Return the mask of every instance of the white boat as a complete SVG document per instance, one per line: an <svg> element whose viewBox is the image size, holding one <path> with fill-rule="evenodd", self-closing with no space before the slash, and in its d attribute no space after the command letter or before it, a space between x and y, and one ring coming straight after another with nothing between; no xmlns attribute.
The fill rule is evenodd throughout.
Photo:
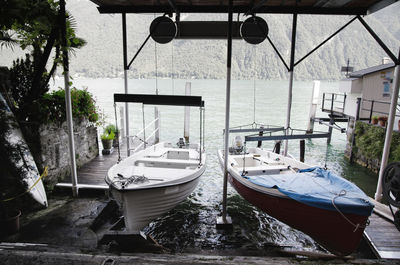
<svg viewBox="0 0 400 265"><path fill-rule="evenodd" d="M182 138L178 145L162 142L138 152L124 159L119 163L110 168L106 177L106 181L109 186L113 196L122 207L124 216L126 231L131 234L139 234L141 229L150 222L168 211L187 198L197 186L200 177L203 173L205 169L205 161L206 157L203 150L199 144L185 144Z"/></svg>

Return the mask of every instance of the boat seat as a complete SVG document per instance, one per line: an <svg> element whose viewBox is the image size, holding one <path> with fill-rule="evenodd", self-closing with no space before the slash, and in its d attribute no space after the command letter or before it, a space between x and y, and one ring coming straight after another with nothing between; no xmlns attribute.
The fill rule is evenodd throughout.
<svg viewBox="0 0 400 265"><path fill-rule="evenodd" d="M259 166L245 167L245 171L249 173L246 174L251 175L267 175L280 174L281 171L288 170L288 167L284 165L261 165ZM242 170L242 167L238 166L234 166L237 168L241 170Z"/></svg>
<svg viewBox="0 0 400 265"><path fill-rule="evenodd" d="M148 164L177 164L191 166L196 166L200 163L199 162L198 160L187 160L177 159L159 158L157 159L144 157L135 161L135 165L137 165L141 163Z"/></svg>
<svg viewBox="0 0 400 265"><path fill-rule="evenodd" d="M272 165L285 165L285 163L281 160L276 160L268 158L262 157L257 157L257 159L261 161L265 164Z"/></svg>
<svg viewBox="0 0 400 265"><path fill-rule="evenodd" d="M164 156L166 152L165 150L159 150L161 151L152 152L151 155L146 155L145 158L160 158Z"/></svg>

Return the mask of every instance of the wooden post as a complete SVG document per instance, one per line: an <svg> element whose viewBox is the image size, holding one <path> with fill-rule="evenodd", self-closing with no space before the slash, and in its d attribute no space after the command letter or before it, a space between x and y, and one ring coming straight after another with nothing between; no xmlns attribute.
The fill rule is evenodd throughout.
<svg viewBox="0 0 400 265"><path fill-rule="evenodd" d="M184 111L184 134L185 142L188 143L189 143L190 122L190 108L189 106L185 106ZM191 94L191 82L186 82L185 89L185 94L186 96L190 96Z"/></svg>
<svg viewBox="0 0 400 265"><path fill-rule="evenodd" d="M261 148L262 144L262 141L258 141L257 146L259 148ZM263 136L263 131L259 131L259 136ZM261 126L260 129L263 129L265 127Z"/></svg>
<svg viewBox="0 0 400 265"><path fill-rule="evenodd" d="M334 124L335 123L334 116L333 114L330 115L330 119L329 126L330 124L328 131L329 135L327 139L327 144L330 144L331 142L333 127L332 127Z"/></svg>
<svg viewBox="0 0 400 265"><path fill-rule="evenodd" d="M372 100L371 105L370 114L369 118L369 122L370 124L372 120L373 110L374 104L374 100Z"/></svg>
<svg viewBox="0 0 400 265"><path fill-rule="evenodd" d="M276 141L274 149L275 151L275 153L280 154L281 141Z"/></svg>
<svg viewBox="0 0 400 265"><path fill-rule="evenodd" d="M156 121L155 122L155 135L154 144L155 144L159 143L160 139L160 115L159 111L157 107L155 107L155 111L154 112Z"/></svg>
<svg viewBox="0 0 400 265"><path fill-rule="evenodd" d="M301 140L300 141L300 161L303 162L304 162L305 154L305 140L303 139Z"/></svg>
<svg viewBox="0 0 400 265"><path fill-rule="evenodd" d="M350 158L350 163L352 163L354 158L353 149L353 148L355 145L355 130L356 124L359 119L361 104L361 98L357 98L357 107L356 116L354 122L353 128L352 131L351 141Z"/></svg>
<svg viewBox="0 0 400 265"><path fill-rule="evenodd" d="M309 116L309 119L306 133L312 133L314 128L314 119L315 117L318 104L319 95L320 85L320 81L316 81L316 79L314 82L311 100Z"/></svg>

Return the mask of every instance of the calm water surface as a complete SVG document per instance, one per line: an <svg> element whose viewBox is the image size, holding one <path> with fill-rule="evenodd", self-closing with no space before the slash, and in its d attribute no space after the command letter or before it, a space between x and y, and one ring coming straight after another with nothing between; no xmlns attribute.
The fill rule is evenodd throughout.
<svg viewBox="0 0 400 265"><path fill-rule="evenodd" d="M223 147L223 133L225 114L225 88L226 84L224 80L191 80L192 95L203 96L206 108L206 128L205 139L207 156L207 168L197 188L187 200L165 215L150 224L145 230L153 236L159 243L176 252L222 251L227 252L231 251L236 254L261 254L273 251L275 245L295 249L312 250L321 248L309 237L270 217L248 203L228 185L228 214L232 217L234 225L232 231L220 231L215 228L216 217L221 214L222 188L222 174L217 157L217 150ZM257 80L254 87L254 81L232 81L231 112L231 126L237 126L256 122L266 124L284 126L286 118L288 81ZM308 164L322 166L326 164L329 169L354 182L370 196L374 195L377 179L376 175L361 167L349 164L343 155L346 143L345 135L335 130L333 134L332 144L328 147L324 139L307 140L305 159ZM98 107L107 115L107 122L114 123L113 93L123 93L123 79L84 79L80 78L73 81L77 88L86 87L96 98ZM313 83L309 82L294 81L291 128L306 130ZM161 140L177 142L178 138L183 136L183 107L172 107L161 106ZM157 83L160 94L184 94L186 80L177 80L159 79ZM155 94L156 80L145 80L129 80L129 92ZM131 135L142 129L142 107L138 104L130 104ZM199 109L191 108L191 141L199 141ZM338 92L338 82L321 82L321 92ZM290 141L288 151L298 159L299 153L299 141ZM146 123L154 118L154 106L144 106ZM328 131L326 126L316 124L315 130ZM52 87L62 86L62 80L56 80ZM263 143L264 147L272 149L274 143ZM319 111L316 116L327 116ZM254 89L255 91L255 112L254 109Z"/></svg>

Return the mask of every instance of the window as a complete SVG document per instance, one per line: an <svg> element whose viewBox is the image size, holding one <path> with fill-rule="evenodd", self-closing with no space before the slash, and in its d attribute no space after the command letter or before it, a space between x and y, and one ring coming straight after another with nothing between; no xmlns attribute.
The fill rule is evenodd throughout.
<svg viewBox="0 0 400 265"><path fill-rule="evenodd" d="M390 82L386 81L384 82L383 83L383 97L390 97Z"/></svg>

